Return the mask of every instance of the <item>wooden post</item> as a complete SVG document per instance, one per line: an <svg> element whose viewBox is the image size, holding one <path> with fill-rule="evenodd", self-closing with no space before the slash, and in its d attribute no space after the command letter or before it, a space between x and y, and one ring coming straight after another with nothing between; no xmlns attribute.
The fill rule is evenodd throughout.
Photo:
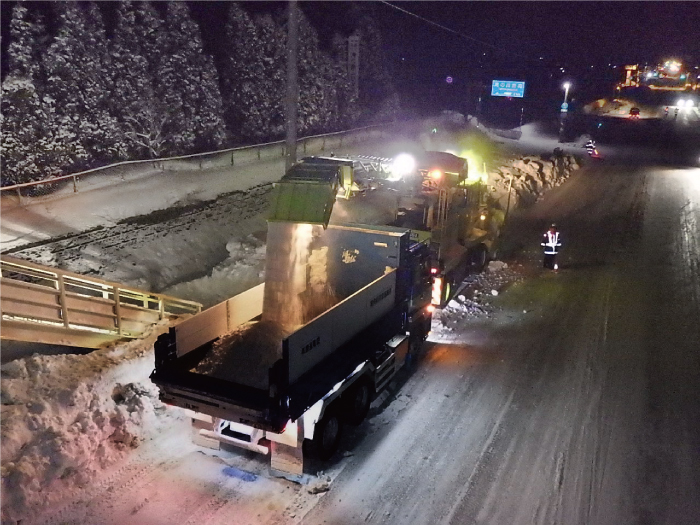
<svg viewBox="0 0 700 525"><path fill-rule="evenodd" d="M69 328L68 311L66 304L65 289L63 275L59 273L57 277L59 292L59 298L61 309L61 314L63 321L64 326L67 330Z"/></svg>
<svg viewBox="0 0 700 525"><path fill-rule="evenodd" d="M114 304L114 308L116 319L117 330L119 335L122 335L122 323L120 307L120 293L119 288L115 285L112 290L113 292Z"/></svg>

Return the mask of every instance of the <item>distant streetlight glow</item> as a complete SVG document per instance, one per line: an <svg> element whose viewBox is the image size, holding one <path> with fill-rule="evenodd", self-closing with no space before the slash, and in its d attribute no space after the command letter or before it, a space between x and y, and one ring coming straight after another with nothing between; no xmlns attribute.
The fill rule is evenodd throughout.
<svg viewBox="0 0 700 525"><path fill-rule="evenodd" d="M566 82L562 85L565 90L564 100L562 106L561 111L563 112L567 112L568 110L568 106L567 102L569 89L571 87L571 83L570 82Z"/></svg>

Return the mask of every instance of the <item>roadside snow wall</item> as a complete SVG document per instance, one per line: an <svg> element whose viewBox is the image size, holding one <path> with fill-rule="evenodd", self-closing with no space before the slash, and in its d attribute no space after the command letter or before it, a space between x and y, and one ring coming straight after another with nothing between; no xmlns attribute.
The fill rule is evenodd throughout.
<svg viewBox="0 0 700 525"><path fill-rule="evenodd" d="M508 205L508 190L512 180L510 209L531 204L535 202L549 190L560 185L571 176L573 172L580 167L580 161L572 155L562 155L547 157L536 155L529 155L499 159L497 167L490 169L488 175L489 183L494 189L493 196L505 210Z"/></svg>
<svg viewBox="0 0 700 525"><path fill-rule="evenodd" d="M145 440L152 438L167 423L180 418L179 412L166 407L158 400L158 389L148 380L154 365L153 345L157 336L168 325L159 325L144 338L94 351L87 355L34 356L9 362L1 367L1 387L2 525L13 524L34 517L49 505L57 503L92 481L97 473L113 464Z"/></svg>

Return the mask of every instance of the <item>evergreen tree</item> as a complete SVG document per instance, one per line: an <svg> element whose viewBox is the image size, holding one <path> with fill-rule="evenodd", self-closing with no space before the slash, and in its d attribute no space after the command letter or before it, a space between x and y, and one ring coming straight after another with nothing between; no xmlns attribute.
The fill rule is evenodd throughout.
<svg viewBox="0 0 700 525"><path fill-rule="evenodd" d="M146 25L137 25L137 11L131 2L122 2L117 9L117 22L111 48L114 92L112 99L112 113L117 116L122 134L127 158L159 157L165 150L164 126L168 118L168 110L156 95L150 62L144 55L154 49L145 35L150 34L155 35L159 28L149 32ZM148 5L142 5L139 20L142 24L147 20L158 20L150 17L152 13ZM151 28L157 27L154 23Z"/></svg>
<svg viewBox="0 0 700 525"><path fill-rule="evenodd" d="M354 126L359 118L360 112L358 97L351 90L348 66L348 39L336 34L333 37L331 45L332 50L331 53L335 71L334 76L334 82L336 87L338 103L337 127L342 129Z"/></svg>
<svg viewBox="0 0 700 525"><path fill-rule="evenodd" d="M222 104L218 83L218 78L212 58L204 54L202 40L196 23L191 19L187 5L183 2L168 2L163 37L164 48L158 69L157 82L159 97L170 110L170 115L165 127L167 134L167 141L172 147L173 152L192 152L218 148L225 140Z"/></svg>
<svg viewBox="0 0 700 525"><path fill-rule="evenodd" d="M226 41L230 43L225 58L223 73L223 89L225 100L225 117L228 128L232 133L236 141L241 141L252 136L257 132L263 131L259 126L254 116L256 112L255 92L259 89L259 81L260 75L258 54L261 47L257 39L257 32L254 22L238 3L232 3L229 9L225 29Z"/></svg>
<svg viewBox="0 0 700 525"><path fill-rule="evenodd" d="M8 50L9 74L2 84L0 124L2 131L0 143L0 158L2 165L2 185L25 183L63 174L63 170L76 159L85 158L85 153L68 127L56 114L53 100L49 97L42 97L37 86L42 77L39 58L45 50L47 39L44 23L22 4L17 4L13 10L10 28L10 43Z"/></svg>
<svg viewBox="0 0 700 525"><path fill-rule="evenodd" d="M299 15L299 45L297 61L299 84L298 133L306 133L319 131L332 120L331 116L332 110L330 106L329 95L325 85L327 69L329 68L329 61L320 50L318 37L316 31L300 10Z"/></svg>
<svg viewBox="0 0 700 525"><path fill-rule="evenodd" d="M256 68L258 72L256 86L252 91L255 98L253 104L256 117L249 120L244 130L245 135L260 139L275 138L284 136L285 127L284 106L286 94L286 36L283 29L276 23L270 15L265 15L255 20L259 50L257 57L259 64Z"/></svg>
<svg viewBox="0 0 700 525"><path fill-rule="evenodd" d="M109 112L109 102L111 94L109 63L105 33L99 9L93 3L86 14L80 3L62 2L53 5L58 13L59 25L58 33L44 55L43 65L47 75L46 92L54 104L57 117L68 126L70 135L75 136L88 155L87 162L81 163L79 158L74 158L75 168L107 163L118 158L122 146L120 142L117 121Z"/></svg>

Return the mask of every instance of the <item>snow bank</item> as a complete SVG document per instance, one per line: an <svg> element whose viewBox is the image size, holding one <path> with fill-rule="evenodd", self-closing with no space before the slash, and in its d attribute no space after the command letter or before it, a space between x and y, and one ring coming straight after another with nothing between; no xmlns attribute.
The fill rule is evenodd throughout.
<svg viewBox="0 0 700 525"><path fill-rule="evenodd" d="M653 106L645 105L633 100L623 99L599 99L584 106L582 111L586 114L609 117L628 118L630 114L630 110L634 107L640 108L639 118L659 118L663 116L663 106Z"/></svg>
<svg viewBox="0 0 700 525"><path fill-rule="evenodd" d="M574 155L563 155L549 157L536 155L519 156L501 159L497 167L488 171L489 183L495 188L494 196L503 208L507 207L508 192L512 180L511 208L532 203L539 199L549 190L560 185L572 175L580 166L578 159Z"/></svg>
<svg viewBox="0 0 700 525"><path fill-rule="evenodd" d="M445 308L436 311L433 318L433 323L430 340L438 342L446 339L452 333L463 328L465 320L485 316L489 316L493 309L489 302L490 297L496 296L510 285L523 279L523 272L522 267L510 267L507 263L500 261L491 261L484 273L469 275L455 297Z"/></svg>
<svg viewBox="0 0 700 525"><path fill-rule="evenodd" d="M91 482L98 472L113 464L141 443L154 437L163 426L181 417L179 411L168 408L159 401L157 388L148 378L154 367L153 342L166 326L165 322L150 331L145 338L97 350L87 355L34 356L10 362L2 366L1 400L2 503L2 523L16 523L37 515L43 508L60 501Z"/></svg>

